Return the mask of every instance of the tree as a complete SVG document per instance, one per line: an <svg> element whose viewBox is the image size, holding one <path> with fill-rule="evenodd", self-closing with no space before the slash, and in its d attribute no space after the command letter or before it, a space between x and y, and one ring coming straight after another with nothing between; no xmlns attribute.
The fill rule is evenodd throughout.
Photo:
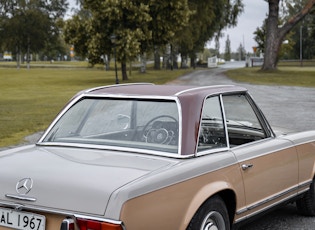
<svg viewBox="0 0 315 230"><path fill-rule="evenodd" d="M261 27L257 27L255 32L254 33L254 40L256 41L257 45L257 49L256 53L264 53L265 48L266 34L266 24L267 20L266 19L263 21L263 25Z"/></svg>
<svg viewBox="0 0 315 230"><path fill-rule="evenodd" d="M52 0L48 1L42 0L22 0L18 1L4 0L0 0L0 13L2 33L2 45L8 49L16 52L18 63L18 68L21 55L26 53L27 60L29 68L30 53L36 53L42 50L50 43L52 38L56 40L59 38L60 30L58 26L58 21L65 13L68 5L66 0Z"/></svg>
<svg viewBox="0 0 315 230"><path fill-rule="evenodd" d="M229 35L227 35L227 38L225 44L225 49L224 58L226 61L230 61L231 57L231 43L229 37Z"/></svg>
<svg viewBox="0 0 315 230"><path fill-rule="evenodd" d="M154 55L155 59L154 66L155 69L160 69L160 50L164 48L167 45L171 45L172 49L174 46L174 40L179 31L181 31L184 27L188 25L188 20L192 12L191 11L188 6L188 0L147 0L146 3L149 8L149 12L151 19L148 26L149 29L152 33L152 37L147 43L146 50L152 49L154 51Z"/></svg>
<svg viewBox="0 0 315 230"><path fill-rule="evenodd" d="M118 61L122 63L122 71L123 81L128 79L126 68L126 62L132 60L139 55L143 55L147 52L154 50L156 51L156 60L160 61L159 48L167 44L171 44L172 39L177 31L187 24L190 11L187 5L187 0L174 0L170 1L150 0L131 0L111 1L113 0L97 1L87 0L83 2L84 8L90 12L90 17L87 28L90 37L88 40L88 49L89 55L100 56L100 52L108 54L114 51L115 46ZM115 43L111 43L110 37L114 34L116 38Z"/></svg>
<svg viewBox="0 0 315 230"><path fill-rule="evenodd" d="M89 19L90 19L88 15L83 13L80 11L79 13L75 15L70 19L67 20L64 27L64 36L66 43L73 45L75 49L76 54L82 57L83 59L88 53L88 42L91 38L90 34L88 30L89 26ZM96 62L93 59L92 63Z"/></svg>
<svg viewBox="0 0 315 230"><path fill-rule="evenodd" d="M278 61L278 56L282 42L289 31L301 21L306 15L310 13L313 8L314 10L315 0L305 0L305 2L302 9L294 15L288 19L286 21L283 25L279 25L279 5L281 0L268 0L269 7L269 11L267 21L267 28L266 35L265 48L264 63L261 70L276 70Z"/></svg>
<svg viewBox="0 0 315 230"><path fill-rule="evenodd" d="M292 36L290 37L289 44L293 46L293 48L289 55L291 58L298 59L302 58L305 59L312 59L315 55L315 43L314 39L315 27L315 16L314 12L307 15L291 30ZM288 4L287 11L287 17L294 15L301 10L304 4L304 0L295 0L294 4Z"/></svg>
<svg viewBox="0 0 315 230"><path fill-rule="evenodd" d="M240 61L245 59L246 52L244 46L243 47L242 43L240 43L238 50L237 48L238 58L239 62Z"/></svg>
<svg viewBox="0 0 315 230"><path fill-rule="evenodd" d="M123 80L128 80L126 68L126 63L134 58L141 53L141 44L150 38L151 38L151 31L148 30L148 24L151 19L148 6L139 0L132 1L128 0L114 1L109 0L103 1L86 0L82 6L91 13L91 18L89 22L89 31L90 35L89 46L89 52L103 53L110 53L111 51L117 50L117 58L121 63ZM115 44L110 41L111 35L115 35L116 39Z"/></svg>
<svg viewBox="0 0 315 230"><path fill-rule="evenodd" d="M177 40L176 42L179 46L182 57L190 56L193 65L196 53L201 52L204 48L205 44L215 36L217 37L217 40L221 35L221 31L227 27L231 27L236 25L238 16L242 13L243 9L243 5L241 0L235 0L231 1L225 0L189 0L188 2L190 10L193 12L189 18L189 25L187 26L176 35Z"/></svg>
<svg viewBox="0 0 315 230"><path fill-rule="evenodd" d="M278 59L285 58L289 59L289 54L293 47L296 43L294 39L291 37L295 34L292 31L287 33L284 39L286 39L282 42L278 55ZM266 21L268 20L264 20L263 23L264 24L260 27L261 28L257 27L255 32L254 33L255 36L254 39L258 45L255 54L259 56L260 53L264 53L265 51L266 30Z"/></svg>

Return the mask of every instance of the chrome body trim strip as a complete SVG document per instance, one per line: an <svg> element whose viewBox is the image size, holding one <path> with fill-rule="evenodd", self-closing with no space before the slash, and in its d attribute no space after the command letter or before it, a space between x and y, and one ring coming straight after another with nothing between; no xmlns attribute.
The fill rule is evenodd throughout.
<svg viewBox="0 0 315 230"><path fill-rule="evenodd" d="M282 197L292 192L296 191L298 192L295 194L293 194L280 200L280 201L274 203L262 209L255 212L256 213L262 212L263 211L277 204L279 204L296 196L296 194L298 195L302 194L310 189L309 187L305 188L304 187L308 186L312 183L311 179L310 181L304 183L293 188L287 190L281 193L271 197L246 208L241 209L236 212L236 214L242 214L246 212L256 208L274 200ZM301 189L304 188L302 191L297 191L300 190Z"/></svg>
<svg viewBox="0 0 315 230"><path fill-rule="evenodd" d="M194 156L194 154L186 155L180 155L176 153L168 153L151 150L143 149L120 147L105 145L82 144L74 143L70 143L50 142L41 142L43 143L38 143L35 145L45 147L52 147L50 146L57 147L64 147L81 148L94 149L99 150L118 151L134 153L138 154L142 154L158 156L162 156L172 158L181 159L185 159L190 158Z"/></svg>
<svg viewBox="0 0 315 230"><path fill-rule="evenodd" d="M298 187L294 187L296 188L289 189L285 191L280 194L277 194L260 202L258 202L248 207L247 206L247 210L251 210L263 205L265 205L265 204L282 197L292 192L297 191ZM288 197L294 196L296 195L294 194ZM285 200L286 200L286 198L282 199Z"/></svg>
<svg viewBox="0 0 315 230"><path fill-rule="evenodd" d="M97 221L106 222L114 224L121 225L122 223L122 221L112 220L102 218L89 216L80 214L73 214L72 216L76 217L74 218L79 218L93 220Z"/></svg>
<svg viewBox="0 0 315 230"><path fill-rule="evenodd" d="M306 188L298 192L298 195L300 195L308 191L309 189L310 188Z"/></svg>
<svg viewBox="0 0 315 230"><path fill-rule="evenodd" d="M6 194L5 194L5 197L13 199L21 200L26 201L28 201L34 202L38 199L31 197L30 197L23 195Z"/></svg>
<svg viewBox="0 0 315 230"><path fill-rule="evenodd" d="M312 180L312 179L309 180L304 182L300 184L299 185L299 189L301 189L303 187L307 187L308 190L313 181Z"/></svg>
<svg viewBox="0 0 315 230"><path fill-rule="evenodd" d="M252 218L251 217L263 212L270 209L271 208L276 206L280 204L285 202L285 201L289 200L297 195L294 194L290 196L277 202L271 204L250 214L240 218L234 221L236 222L233 223L238 223L246 219ZM241 213L244 213L243 208ZM237 212L236 214L241 214ZM246 211L248 211L247 208Z"/></svg>
<svg viewBox="0 0 315 230"><path fill-rule="evenodd" d="M122 225L123 227L123 222L119 220L108 219L106 218L93 216L81 214L79 214L72 212L63 211L45 208L39 208L27 205L16 204L8 203L1 201L0 202L0 207L8 208L12 208L16 210L22 211L33 212L42 212L52 214L63 215L71 217L80 218L86 219L100 221L115 224Z"/></svg>

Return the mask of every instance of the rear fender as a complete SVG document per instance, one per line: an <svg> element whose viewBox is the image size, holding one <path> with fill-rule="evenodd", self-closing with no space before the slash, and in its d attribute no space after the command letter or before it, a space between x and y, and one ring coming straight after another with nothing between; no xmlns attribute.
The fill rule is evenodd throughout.
<svg viewBox="0 0 315 230"><path fill-rule="evenodd" d="M205 201L207 200L214 195L219 193L222 191L227 190L231 190L235 195L235 193L229 184L223 181L217 181L210 184L208 184L201 188L195 195L192 199L189 205L182 223L179 229L186 229L186 228L195 214Z"/></svg>

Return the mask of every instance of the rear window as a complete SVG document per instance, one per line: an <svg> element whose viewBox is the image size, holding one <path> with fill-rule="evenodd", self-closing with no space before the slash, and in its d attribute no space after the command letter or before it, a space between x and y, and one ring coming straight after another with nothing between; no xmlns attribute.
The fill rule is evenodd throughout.
<svg viewBox="0 0 315 230"><path fill-rule="evenodd" d="M98 98L83 98L66 111L55 124L43 140L43 142L51 142L81 144L91 144L115 147L161 151L169 153L178 153L179 127L179 118L178 107L176 101L170 100L150 100L128 99Z"/></svg>

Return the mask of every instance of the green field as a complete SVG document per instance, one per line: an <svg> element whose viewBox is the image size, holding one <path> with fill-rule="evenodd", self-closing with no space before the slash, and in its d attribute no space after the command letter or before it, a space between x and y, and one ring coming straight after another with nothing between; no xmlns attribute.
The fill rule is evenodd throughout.
<svg viewBox="0 0 315 230"><path fill-rule="evenodd" d="M11 68L0 68L0 147L13 145L21 142L25 136L29 135L35 132L45 130L52 120L72 96L79 91L89 88L104 85L115 84L115 71L105 71L101 69L81 68L32 68L28 70L24 68L19 69ZM165 71L156 71L150 70L145 74L141 74L137 71L132 72L128 82L153 82L157 84L163 84L180 76L187 72L187 70Z"/></svg>
<svg viewBox="0 0 315 230"><path fill-rule="evenodd" d="M24 65L22 69L10 68L0 68L0 147L18 144L22 142L25 136L32 134L36 132L45 130L49 124L70 98L77 92L85 89L102 85L115 84L115 73L113 70L109 71L105 71L101 68L87 68L85 63L76 63L72 66L60 66L56 62L54 68L47 63L40 68L32 68L27 70ZM263 73L255 68L245 68L227 71L227 75L237 81L244 81L256 84L293 85L311 87L315 87L315 68L295 68L285 67L274 73ZM155 71L149 68L146 74L141 74L138 69L132 71L129 82L122 82L120 83L139 82L150 82L158 84L163 84L194 70L167 70Z"/></svg>
<svg viewBox="0 0 315 230"><path fill-rule="evenodd" d="M315 67L279 67L277 71L268 72L264 72L260 71L259 66L254 68L245 68L230 70L226 72L227 76L236 81L243 82L248 82L254 84L277 85L297 86L306 87L315 87Z"/></svg>

